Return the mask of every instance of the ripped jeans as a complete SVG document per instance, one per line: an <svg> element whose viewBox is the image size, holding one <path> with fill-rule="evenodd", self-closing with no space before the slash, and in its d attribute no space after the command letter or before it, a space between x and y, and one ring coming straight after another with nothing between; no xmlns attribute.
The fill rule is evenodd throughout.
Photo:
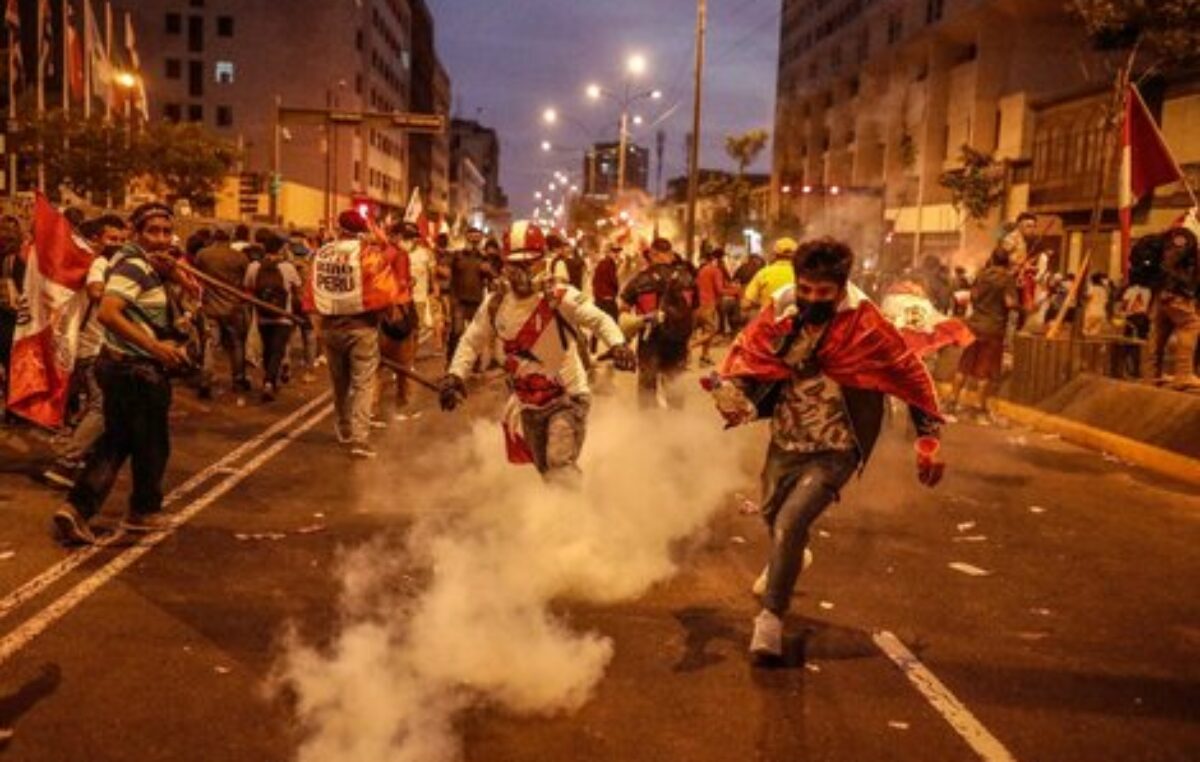
<svg viewBox="0 0 1200 762"><path fill-rule="evenodd" d="M521 420L524 436L532 452L535 466L539 472L548 478L561 474L578 474L577 462L585 439L587 419L590 409L590 397L583 395L565 396L543 408L526 408L521 413Z"/></svg>
<svg viewBox="0 0 1200 762"><path fill-rule="evenodd" d="M761 510L772 540L766 591L763 597L763 607L779 616L786 612L802 566L803 552L808 542L811 525L832 503L838 501L840 491L857 469L859 458L857 451L828 451L808 453L790 452L771 442L762 474L763 501Z"/></svg>

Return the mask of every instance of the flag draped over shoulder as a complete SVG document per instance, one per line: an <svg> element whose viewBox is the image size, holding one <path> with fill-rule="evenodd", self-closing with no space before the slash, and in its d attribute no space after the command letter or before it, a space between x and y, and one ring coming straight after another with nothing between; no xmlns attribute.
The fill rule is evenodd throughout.
<svg viewBox="0 0 1200 762"><path fill-rule="evenodd" d="M63 422L82 320L87 309L86 276L94 256L85 243L73 234L70 223L39 193L35 202L34 225L34 244L29 253L24 285L27 308L19 317L12 345L8 410L45 427L58 427Z"/></svg>

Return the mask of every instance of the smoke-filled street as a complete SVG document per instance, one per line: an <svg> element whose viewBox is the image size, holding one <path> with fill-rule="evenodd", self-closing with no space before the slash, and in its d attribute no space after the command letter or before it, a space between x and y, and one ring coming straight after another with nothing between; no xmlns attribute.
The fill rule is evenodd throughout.
<svg viewBox="0 0 1200 762"><path fill-rule="evenodd" d="M6 728L7 760L258 760L453 759L459 743L466 760L1189 760L1200 746L1195 718L1198 652L1196 496L1188 489L1030 430L957 425L946 432L947 477L935 492L915 484L903 426L891 420L870 469L816 525L814 563L800 578L782 666L752 670L745 650L757 604L749 589L765 558L765 531L744 498L757 495L753 468L766 439L764 427L724 435L708 402L698 395L638 439L621 436L631 384L597 399L585 473L581 495L547 501L531 473L500 478L473 454L496 446L496 416L500 385L472 389L467 416L446 417L425 394L418 419L391 424L374 462L350 462L333 448L327 399L319 383L295 389L275 415L227 404L205 412L190 400L178 404L169 501L189 520L151 545L61 551L40 539L51 498L12 473L0 476L4 536L18 552L3 563L0 724ZM486 477L497 489L474 491Z"/></svg>

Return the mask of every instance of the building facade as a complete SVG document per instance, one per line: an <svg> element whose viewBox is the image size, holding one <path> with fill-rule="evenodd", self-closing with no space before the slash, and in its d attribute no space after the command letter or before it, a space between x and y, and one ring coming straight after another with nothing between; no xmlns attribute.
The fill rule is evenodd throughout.
<svg viewBox="0 0 1200 762"><path fill-rule="evenodd" d="M450 214L456 220L465 219L477 227L502 228L509 222L508 199L500 184L500 144L496 131L472 120L453 119L450 128Z"/></svg>
<svg viewBox="0 0 1200 762"><path fill-rule="evenodd" d="M584 194L589 195L610 197L615 196L619 185L619 155L620 147L618 142L604 142L594 144L584 157L583 175L584 179ZM625 172L625 190L649 191L650 150L631 142L627 146L627 158Z"/></svg>
<svg viewBox="0 0 1200 762"><path fill-rule="evenodd" d="M444 75L433 46L433 22L422 0L363 0L354 3L296 0L285 4L264 0L118 0L134 14L141 51L142 71L152 103L152 118L202 123L243 148L242 183L231 183L219 200L220 215L270 219L271 183L263 181L277 164L281 178L277 211L284 223L317 226L348 205L365 205L380 214L402 211L415 178L445 190L444 173L437 181L436 138L419 143L399 128L373 129L349 120L342 124L282 122L276 142L276 107L405 113L419 106L432 112L449 106L448 78L440 82L443 99L434 98L436 77Z"/></svg>
<svg viewBox="0 0 1200 762"><path fill-rule="evenodd" d="M771 201L774 217L794 220L808 232L846 234L872 226L888 233L867 243L867 259L881 267L898 268L930 253L974 267L984 259L994 243L999 223L1026 209L1048 213L1047 241L1059 246L1065 268L1069 250L1079 248L1082 228L1080 182L1097 174L1099 155L1076 155L1074 164L1065 161L1066 144L1092 146L1081 134L1069 139L1055 121L1080 124L1060 111L1081 107L1094 131L1095 105L1109 86L1107 71L1085 38L1079 22L1067 15L1064 4L1025 0L783 0ZM1005 163L1005 199L983 224L966 222L952 204L950 192L939 184L941 173L961 166L961 147L965 145ZM1195 105L1182 104L1165 114L1164 127L1172 146L1196 140L1183 138L1185 116L1195 116Z"/></svg>

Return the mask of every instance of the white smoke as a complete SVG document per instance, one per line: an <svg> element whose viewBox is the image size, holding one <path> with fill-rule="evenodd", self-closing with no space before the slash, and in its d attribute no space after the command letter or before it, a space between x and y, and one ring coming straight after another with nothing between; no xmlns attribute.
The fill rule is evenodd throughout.
<svg viewBox="0 0 1200 762"><path fill-rule="evenodd" d="M289 637L279 678L295 695L298 714L307 735L298 755L302 762L445 762L461 756L454 720L472 707L497 706L523 716L575 711L587 702L618 646L601 633L575 631L550 605L561 600L613 603L638 597L675 571L679 541L696 534L736 487L743 484L757 437L753 432L722 432L718 419L706 405L692 411L639 413L622 400L601 397L593 412L583 460L584 480L579 492L545 484L531 468L507 465L497 424L477 421L471 436L431 454L415 471L429 476L410 508L422 515L402 545L382 539L346 554L341 563L340 627L329 647L318 648Z"/></svg>

